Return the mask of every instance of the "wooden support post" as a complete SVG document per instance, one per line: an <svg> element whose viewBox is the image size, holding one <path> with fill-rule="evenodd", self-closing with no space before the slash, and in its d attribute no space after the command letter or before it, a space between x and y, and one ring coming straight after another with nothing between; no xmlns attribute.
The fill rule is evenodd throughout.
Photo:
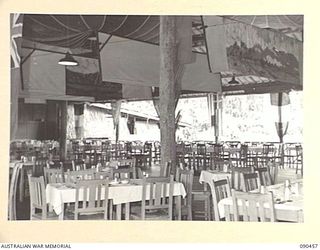
<svg viewBox="0 0 320 250"><path fill-rule="evenodd" d="M279 125L278 130L278 134L280 142L281 143L283 143L283 135L284 137L283 131L282 114L282 101L283 95L282 93L278 93L278 123Z"/></svg>
<svg viewBox="0 0 320 250"><path fill-rule="evenodd" d="M160 89L160 122L161 144L161 164L164 168L166 162L171 161L173 167L175 167L176 161L176 152L175 129L175 99L176 95L175 78L175 71L177 60L176 35L176 17L172 16L160 16Z"/></svg>
<svg viewBox="0 0 320 250"><path fill-rule="evenodd" d="M66 160L67 156L67 117L68 119L67 110L67 101L61 101L60 104L61 115L60 118L60 142L59 140L60 148L60 160L62 161Z"/></svg>

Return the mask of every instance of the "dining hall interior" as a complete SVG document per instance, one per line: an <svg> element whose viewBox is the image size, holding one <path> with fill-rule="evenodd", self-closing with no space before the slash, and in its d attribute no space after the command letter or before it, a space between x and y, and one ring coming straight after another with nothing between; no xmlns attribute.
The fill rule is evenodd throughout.
<svg viewBox="0 0 320 250"><path fill-rule="evenodd" d="M303 162L303 15L241 15L179 16L133 15L29 14L15 13L10 15L11 69L10 142L8 202L7 220L129 220L218 221L222 223L230 221L296 223L304 223Z"/></svg>

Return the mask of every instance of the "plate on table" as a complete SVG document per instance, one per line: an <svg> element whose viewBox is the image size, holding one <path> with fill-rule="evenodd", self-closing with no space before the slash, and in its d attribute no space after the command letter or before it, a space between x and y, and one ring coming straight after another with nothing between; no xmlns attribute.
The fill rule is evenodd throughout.
<svg viewBox="0 0 320 250"><path fill-rule="evenodd" d="M122 184L117 180L112 180L111 182L110 180L110 185L117 185Z"/></svg>

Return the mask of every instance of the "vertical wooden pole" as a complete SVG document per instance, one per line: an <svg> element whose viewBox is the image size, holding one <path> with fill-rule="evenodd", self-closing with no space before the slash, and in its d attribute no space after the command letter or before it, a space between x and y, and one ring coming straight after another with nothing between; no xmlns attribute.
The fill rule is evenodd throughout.
<svg viewBox="0 0 320 250"><path fill-rule="evenodd" d="M174 169L176 162L176 152L175 129L175 99L176 95L175 80L175 70L177 61L176 36L175 28L176 24L176 20L175 16L160 16L160 89L160 122L161 144L161 164L163 168L167 162L171 160Z"/></svg>
<svg viewBox="0 0 320 250"><path fill-rule="evenodd" d="M279 93L278 94L278 134L280 142L281 143L283 143L283 131L282 114L282 92L281 92Z"/></svg>
<svg viewBox="0 0 320 250"><path fill-rule="evenodd" d="M60 120L60 140L59 145L60 143L60 159L61 161L65 161L66 160L67 152L67 116L67 101L61 101L60 104L61 115Z"/></svg>

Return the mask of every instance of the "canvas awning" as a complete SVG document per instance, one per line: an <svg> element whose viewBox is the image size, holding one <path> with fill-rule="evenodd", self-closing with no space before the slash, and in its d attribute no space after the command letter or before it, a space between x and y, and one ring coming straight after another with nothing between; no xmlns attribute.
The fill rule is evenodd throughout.
<svg viewBox="0 0 320 250"><path fill-rule="evenodd" d="M24 16L23 41L22 47L56 53L62 53L70 50L80 63L79 67L66 68L65 82L61 81L57 84L65 84L65 94L73 96L89 95L100 101L115 99L145 99L152 98L152 88L159 87L159 16L89 15L43 15L33 14ZM266 29L262 29L241 21L236 22L238 16L192 16L190 26L191 45L194 57L194 63L186 64L182 81L182 93L225 92L226 94L239 93L267 93L302 89L302 42L281 33ZM230 86L229 81L233 76L239 84ZM43 82L54 86L58 82L53 83L48 80ZM53 75L47 79L56 80ZM49 67L61 67L53 64ZM29 58L35 58L35 53ZM59 60L59 54L54 60ZM101 77L99 77L101 67ZM49 70L46 74L51 74Z"/></svg>

